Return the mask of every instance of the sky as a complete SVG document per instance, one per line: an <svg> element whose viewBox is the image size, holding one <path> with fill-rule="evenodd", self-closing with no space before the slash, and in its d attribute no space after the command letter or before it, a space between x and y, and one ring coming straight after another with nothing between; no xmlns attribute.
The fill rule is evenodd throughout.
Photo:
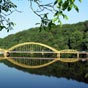
<svg viewBox="0 0 88 88"><path fill-rule="evenodd" d="M9 17L10 17L11 21L12 21L17 24L12 28L14 29L8 32L5 30L0 31L0 38L3 38L11 34L13 34L23 30L26 30L33 27L37 27L36 26L35 24L39 22L40 22L39 16L38 18L31 10L29 6L29 4L28 0L12 0L18 7L17 8L20 12L21 10L21 13L17 12L12 13ZM76 0L76 3L79 8L79 13L77 13L73 8L73 10L69 12L64 12L68 15L69 19L67 20L61 19L62 23L65 24L70 24L74 23L81 22L88 20L88 10L87 12L88 8L88 0L83 0L82 3L79 3L78 0ZM44 1L48 1L46 3L49 1L54 1L52 0L42 0Z"/></svg>

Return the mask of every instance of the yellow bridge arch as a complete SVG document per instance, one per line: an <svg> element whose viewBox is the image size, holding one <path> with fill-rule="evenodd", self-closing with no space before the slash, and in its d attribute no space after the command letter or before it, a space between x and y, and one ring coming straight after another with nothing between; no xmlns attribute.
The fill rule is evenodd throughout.
<svg viewBox="0 0 88 88"><path fill-rule="evenodd" d="M18 44L8 49L8 51L10 51L20 46L29 45L30 44L43 46L48 48L54 51L54 52L58 52L58 50L56 50L56 49L49 46L45 44L36 42L26 42L24 43Z"/></svg>
<svg viewBox="0 0 88 88"><path fill-rule="evenodd" d="M0 49L0 53L1 51L4 55L1 57L0 55L0 60L4 59L2 58L6 59L11 62L15 64L16 65L26 68L38 68L46 66L51 64L57 61L68 62L76 62L80 60L79 58L79 54L82 52L80 52L76 50L67 49L58 51L58 50L45 44L36 42L26 42L24 43L18 44L12 47L7 50L3 49ZM26 60L26 63L27 63L28 60L25 59L28 59L30 58L26 57L24 57L26 58L22 57L20 58L20 57L18 57L14 58L16 57L8 56L8 53L13 54L17 54L15 55L22 54L26 54L27 53L27 55L31 53L39 54L37 53L42 54L40 53L49 54L51 55L53 54L56 56L52 59L53 60L49 59L50 61L47 63L45 63L37 65L32 65L32 66L29 64L25 65L27 64L25 64L19 62L23 62L21 61L24 60L22 61ZM42 50L38 51L29 51L29 49L29 48L25 46L31 46L29 45L35 45L33 46L37 45L41 47L43 47L48 49L51 51L40 51ZM77 54L77 58L63 58L62 59L61 54L70 54L68 53L73 54ZM25 49L25 51L22 51L21 48L19 52L19 50L14 50L17 49L20 47L23 48L24 46L27 48L28 48L27 52ZM84 53L86 52L82 53L83 54L86 54L87 56L87 58L86 58L88 61L88 52ZM32 61L34 60L35 62L35 60L38 61L39 59L38 60L35 58L33 58ZM45 60L43 57L43 60L42 59L41 57L40 60L41 61L42 61ZM15 58L19 58L19 60ZM22 59L23 58L25 58L23 59Z"/></svg>
<svg viewBox="0 0 88 88"><path fill-rule="evenodd" d="M42 46L50 49L56 53L58 52L59 54L59 51L54 48L51 47L45 44L36 42L27 42L19 44L18 44L10 48L9 48L7 52L8 52L18 47L26 45L30 45L30 44ZM9 61L19 66L27 68L38 68L46 66L51 64L57 61L57 58L52 61L48 63L37 66L28 66L24 64L20 64L14 61L10 58L9 60L8 58ZM7 58L9 57L4 56ZM6 55L6 54L5 53L5 55Z"/></svg>
<svg viewBox="0 0 88 88"><path fill-rule="evenodd" d="M60 58L60 61L65 62L75 62L79 61L79 52L77 50L71 49L64 49L66 50L62 50L61 49L60 54L64 53L65 55L65 53L68 54L68 53L73 54L77 54L77 58L70 58L72 59L68 58Z"/></svg>

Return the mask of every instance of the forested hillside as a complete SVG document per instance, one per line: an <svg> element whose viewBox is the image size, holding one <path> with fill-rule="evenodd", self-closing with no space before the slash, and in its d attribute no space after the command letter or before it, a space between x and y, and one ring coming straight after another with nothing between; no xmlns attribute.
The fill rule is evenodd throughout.
<svg viewBox="0 0 88 88"><path fill-rule="evenodd" d="M39 30L40 32L39 28L33 28L19 32L15 34L10 35L2 39L0 37L0 48L5 48L5 49L9 48L14 45L19 43L26 42L38 42L46 44L55 48L59 50L64 49L68 49L68 48L72 49L76 49L82 51L88 51L88 21L84 21L86 22L80 22L76 24L66 24L61 27L59 26L53 26L51 30L47 30L48 28L46 30L42 30L40 33Z"/></svg>

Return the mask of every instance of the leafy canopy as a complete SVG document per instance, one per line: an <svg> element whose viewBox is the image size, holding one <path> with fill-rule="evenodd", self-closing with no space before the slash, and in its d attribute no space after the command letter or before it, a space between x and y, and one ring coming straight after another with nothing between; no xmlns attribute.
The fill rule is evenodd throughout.
<svg viewBox="0 0 88 88"><path fill-rule="evenodd" d="M43 0L27 0L31 3L29 4L31 9L34 13L35 14L41 19L41 22L39 23L35 23L40 25L40 29L46 29L47 25L50 30L53 24L54 25L56 24L54 23L59 23L60 25L62 24L60 19L61 15L64 19L68 19L68 17L65 13L64 15L64 11L71 11L73 7L78 13L79 11L78 7L75 3L75 0L54 0L54 2L46 3L47 4L43 3ZM7 17L15 11L17 11L17 5L16 5L11 1L13 0L0 0L0 32L2 29L6 29L8 31L12 29L15 24L13 23L15 22L11 22L9 17ZM52 12L53 17L51 18L49 18L49 14L51 14ZM77 0L80 2L82 2L82 0ZM38 8L35 8L35 4L37 7Z"/></svg>

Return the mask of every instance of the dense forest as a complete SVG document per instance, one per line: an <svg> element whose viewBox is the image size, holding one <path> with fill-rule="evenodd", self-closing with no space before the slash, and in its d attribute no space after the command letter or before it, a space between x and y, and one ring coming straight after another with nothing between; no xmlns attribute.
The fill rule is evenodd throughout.
<svg viewBox="0 0 88 88"><path fill-rule="evenodd" d="M5 49L9 48L14 45L19 43L26 42L38 42L46 44L55 48L59 50L64 49L75 49L81 51L88 51L88 21L84 21L86 22L80 22L76 24L64 24L61 28L59 25L55 26L52 26L52 29L50 30L49 31L47 27L46 30L41 30L41 33L40 30L38 27L34 28L33 28L19 32L15 34L12 34L2 39L0 37L0 46L1 48L5 48Z"/></svg>

